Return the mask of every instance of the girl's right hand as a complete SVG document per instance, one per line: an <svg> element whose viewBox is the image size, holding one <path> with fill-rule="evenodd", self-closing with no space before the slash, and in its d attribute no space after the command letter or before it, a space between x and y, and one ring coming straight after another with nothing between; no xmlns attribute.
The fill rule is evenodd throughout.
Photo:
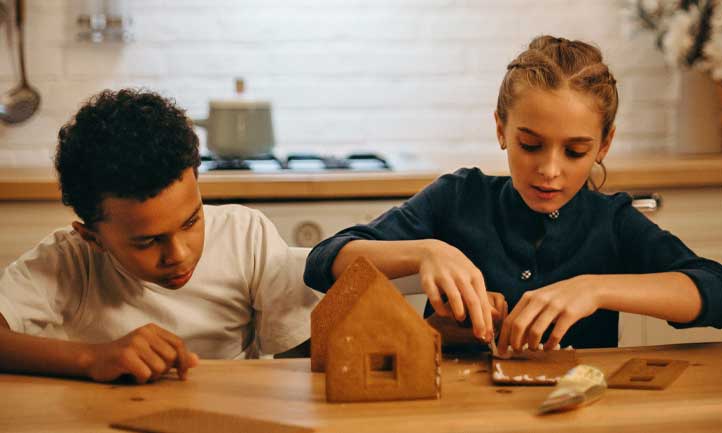
<svg viewBox="0 0 722 433"><path fill-rule="evenodd" d="M457 321L463 321L468 313L471 319L474 336L489 343L493 337L492 307L488 298L482 273L460 250L442 241L430 239L426 241L419 263L419 271L422 287L438 316L447 317L453 316ZM442 298L442 292L448 300L448 307Z"/></svg>

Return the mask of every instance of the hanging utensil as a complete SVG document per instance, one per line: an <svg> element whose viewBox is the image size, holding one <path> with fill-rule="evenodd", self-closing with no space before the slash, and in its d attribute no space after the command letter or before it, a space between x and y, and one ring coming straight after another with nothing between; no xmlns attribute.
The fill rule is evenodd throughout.
<svg viewBox="0 0 722 433"><path fill-rule="evenodd" d="M4 4L6 3L0 3L0 29L5 22L9 20L9 12L8 7Z"/></svg>
<svg viewBox="0 0 722 433"><path fill-rule="evenodd" d="M5 27L6 41L7 47L7 51L10 62L11 69L16 72L16 61L14 53L14 32L13 30L14 26L12 25L13 19L12 9L9 5L9 0L8 3L0 2L0 34L2 31L3 24Z"/></svg>
<svg viewBox="0 0 722 433"><path fill-rule="evenodd" d="M12 124L23 122L33 115L38 109L40 102L40 96L36 89L29 85L26 75L24 52L23 45L23 18L24 13L22 0L16 0L16 10L15 12L18 35L18 43L20 74L20 84L6 93L0 100L0 120Z"/></svg>

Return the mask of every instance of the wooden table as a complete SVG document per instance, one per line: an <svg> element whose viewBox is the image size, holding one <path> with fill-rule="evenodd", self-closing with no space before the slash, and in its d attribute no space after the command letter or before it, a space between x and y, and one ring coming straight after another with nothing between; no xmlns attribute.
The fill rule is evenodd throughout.
<svg viewBox="0 0 722 433"><path fill-rule="evenodd" d="M542 416L535 415L536 408L552 387L495 387L490 381L488 360L446 358L443 365L442 399L434 400L349 404L329 404L325 402L323 373L310 373L310 360L202 361L185 383L168 378L145 386L100 384L76 380L0 374L0 432L119 432L108 427L109 422L175 407L192 408L297 424L326 432L497 432L520 431L577 432L662 432L722 431L722 342L619 349L579 350L580 361L600 367L608 376L630 357L647 357L690 360L691 366L665 391L653 391L608 389L601 400L590 406L569 412Z"/></svg>

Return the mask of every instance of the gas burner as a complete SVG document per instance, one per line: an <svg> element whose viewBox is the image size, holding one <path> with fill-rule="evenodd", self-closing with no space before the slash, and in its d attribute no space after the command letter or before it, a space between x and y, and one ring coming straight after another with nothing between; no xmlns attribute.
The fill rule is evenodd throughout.
<svg viewBox="0 0 722 433"><path fill-rule="evenodd" d="M388 162L379 155L372 153L354 153L344 157L325 156L313 153L296 153L288 155L284 160L271 154L245 159L218 159L211 156L203 156L200 171L205 172L215 170L249 170L255 172L315 172L333 170L366 171L387 171L392 169Z"/></svg>

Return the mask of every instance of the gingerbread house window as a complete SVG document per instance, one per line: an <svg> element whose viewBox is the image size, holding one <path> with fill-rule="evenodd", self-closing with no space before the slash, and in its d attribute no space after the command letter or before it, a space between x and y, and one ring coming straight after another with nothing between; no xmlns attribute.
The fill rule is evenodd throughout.
<svg viewBox="0 0 722 433"><path fill-rule="evenodd" d="M367 380L368 384L386 384L397 381L397 367L396 354L392 353L370 353L367 357L367 363L368 369Z"/></svg>

